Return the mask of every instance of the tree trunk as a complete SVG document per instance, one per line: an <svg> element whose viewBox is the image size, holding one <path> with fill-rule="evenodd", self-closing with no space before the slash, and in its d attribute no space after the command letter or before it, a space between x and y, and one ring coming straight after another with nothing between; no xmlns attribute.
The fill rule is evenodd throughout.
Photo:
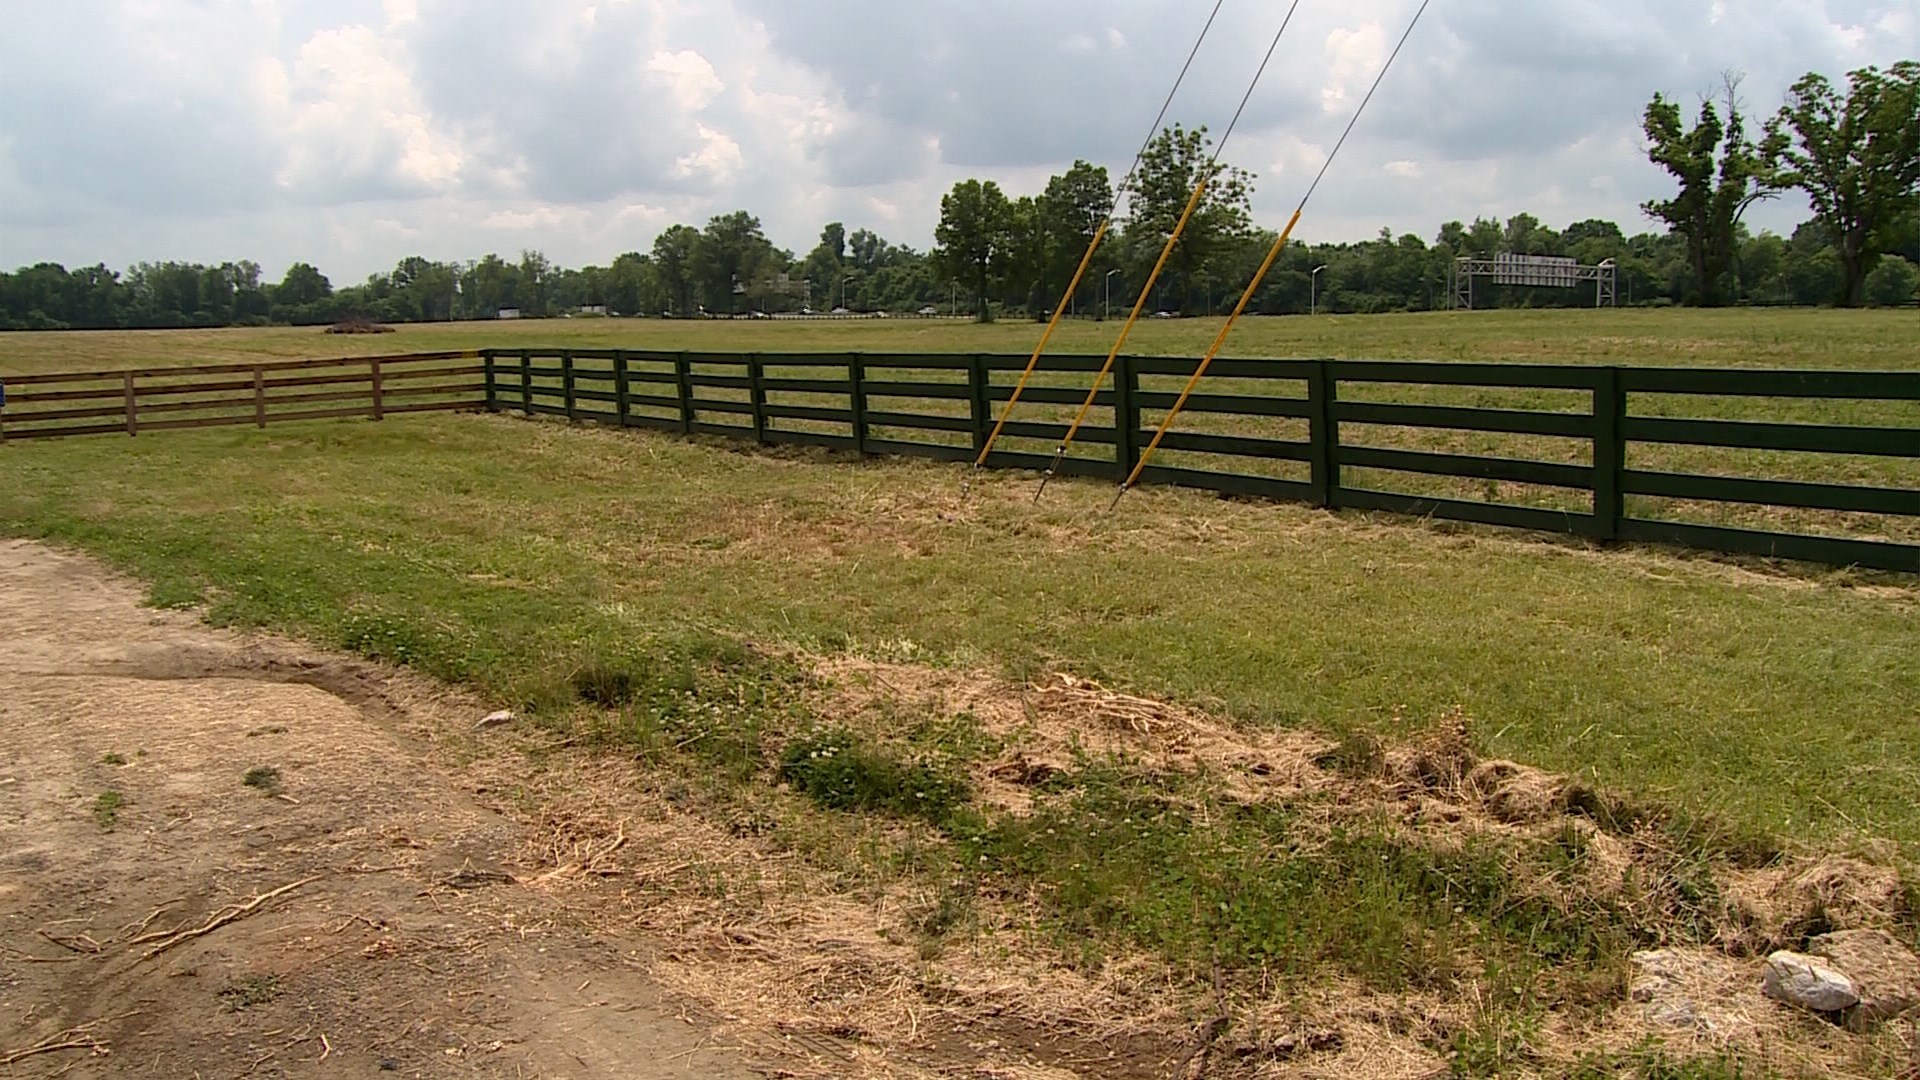
<svg viewBox="0 0 1920 1080"><path fill-rule="evenodd" d="M1851 232L1843 232L1836 248L1843 274L1842 292L1836 302L1838 307L1849 308L1861 306L1864 300L1864 285L1867 274L1867 260L1865 256L1863 238Z"/></svg>
<svg viewBox="0 0 1920 1080"><path fill-rule="evenodd" d="M1708 262L1704 242L1690 243L1692 268L1695 276L1695 307L1716 307L1713 296L1713 289L1708 270Z"/></svg>

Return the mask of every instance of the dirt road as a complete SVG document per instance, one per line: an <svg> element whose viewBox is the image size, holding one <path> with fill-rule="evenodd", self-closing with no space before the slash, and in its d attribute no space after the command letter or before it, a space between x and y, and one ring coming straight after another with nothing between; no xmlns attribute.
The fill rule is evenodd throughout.
<svg viewBox="0 0 1920 1080"><path fill-rule="evenodd" d="M28 543L0 542L0 1077L304 1077L308 1076L737 1077L756 1075L643 973L645 942L614 939L577 923L536 889L506 887L505 855L526 842L518 826L476 805L453 784L426 741L450 722L470 726L479 706L351 662L208 629L188 614L143 609L138 587L105 576L91 562Z"/></svg>

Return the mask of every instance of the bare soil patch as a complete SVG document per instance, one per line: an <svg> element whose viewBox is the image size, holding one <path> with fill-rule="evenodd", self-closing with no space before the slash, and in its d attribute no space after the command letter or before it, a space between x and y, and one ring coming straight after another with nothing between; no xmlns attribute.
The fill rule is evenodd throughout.
<svg viewBox="0 0 1920 1080"><path fill-rule="evenodd" d="M480 714L471 703L414 679L274 641L219 633L182 614L142 609L138 589L105 576L89 561L24 543L0 543L0 1052L0 1076L294 1077L351 1075L748 1077L740 1054L716 1048L699 1008L664 993L648 975L649 943L629 936L589 933L540 890L518 886L505 858L524 844L525 830L460 791L440 740Z"/></svg>

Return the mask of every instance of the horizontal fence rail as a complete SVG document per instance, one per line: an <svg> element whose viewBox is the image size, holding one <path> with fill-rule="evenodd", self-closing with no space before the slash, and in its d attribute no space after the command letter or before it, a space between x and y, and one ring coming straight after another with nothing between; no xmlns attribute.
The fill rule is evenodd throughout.
<svg viewBox="0 0 1920 1080"><path fill-rule="evenodd" d="M382 419L390 415L485 408L486 399L485 366L478 351L312 360L292 360L0 377L0 441L114 433L137 435L159 431L243 424L262 427L275 422L350 417Z"/></svg>
<svg viewBox="0 0 1920 1080"><path fill-rule="evenodd" d="M1218 361L1141 480L1329 507L1393 512L1577 535L1604 541L1635 541L1920 573L1920 544L1876 535L1824 535L1685 520L1663 513L1648 500L1920 518L1920 487L1731 476L1723 462L1701 472L1633 467L1634 452L1651 449L1800 453L1914 460L1920 478L1920 372L1807 372L1460 363L1243 359ZM578 421L850 451L971 461L984 445L1027 357L1004 355L762 353L714 354L602 349L484 350L487 409ZM1095 452L1062 460L1062 473L1118 480L1132 470L1194 361L1174 358L1120 357L1112 384L1095 398L1096 418L1076 438ZM1031 385L987 465L1004 468L1044 469L1067 426L1059 412L1079 403L1102 357L1050 357L1046 372L1064 377L1060 385ZM1642 415L1631 403L1676 397L1812 401L1851 399L1894 408L1906 425L1811 423ZM1510 438L1556 449L1560 461L1461 452L1447 445L1448 436ZM1447 395L1531 395L1532 405L1445 402ZM1500 497L1511 487L1559 494L1527 506ZM1408 477L1440 481L1438 489L1409 491L1391 481ZM1421 433L1394 446L1393 432ZM1491 494L1470 498L1472 484Z"/></svg>

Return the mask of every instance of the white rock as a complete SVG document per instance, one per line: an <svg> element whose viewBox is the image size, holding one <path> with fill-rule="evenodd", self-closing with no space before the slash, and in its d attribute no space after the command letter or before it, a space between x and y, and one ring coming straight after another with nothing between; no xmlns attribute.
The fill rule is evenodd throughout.
<svg viewBox="0 0 1920 1080"><path fill-rule="evenodd" d="M1890 934L1880 930L1857 929L1831 933L1813 938L1808 944L1809 953L1822 959L1847 976L1860 996L1859 1005L1848 1016L1849 1025L1860 1029L1920 1008L1920 958Z"/></svg>
<svg viewBox="0 0 1920 1080"><path fill-rule="evenodd" d="M1858 991L1850 979L1821 960L1807 955L1781 950L1769 955L1765 963L1763 990L1767 996L1790 1005L1819 1012L1837 1012L1859 1003Z"/></svg>

